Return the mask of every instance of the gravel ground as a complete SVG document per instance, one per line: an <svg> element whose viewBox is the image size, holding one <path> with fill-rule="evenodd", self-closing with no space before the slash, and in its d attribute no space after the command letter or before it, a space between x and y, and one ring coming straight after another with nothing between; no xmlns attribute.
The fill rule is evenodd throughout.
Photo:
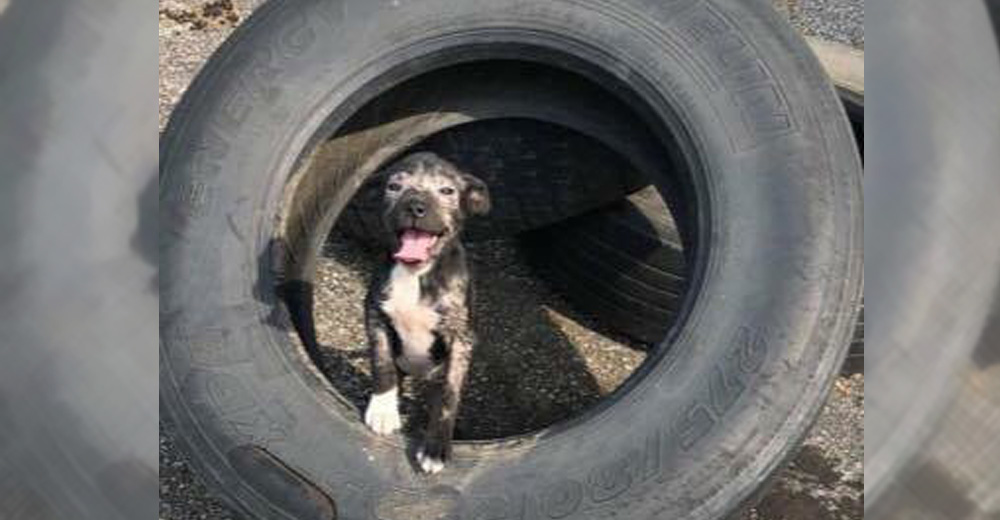
<svg viewBox="0 0 1000 520"><path fill-rule="evenodd" d="M617 388L645 359L644 346L597 331L601 326L575 312L531 273L513 241L502 238L468 244L471 263L475 267L476 293L474 312L479 340L456 428L456 438L470 440L488 439L527 433L575 416ZM337 388L361 410L368 402L371 384L363 325L363 300L377 256L352 240L335 232L319 265L315 313L317 332L323 355L321 367ZM412 402L403 402L409 416L417 412Z"/></svg>
<svg viewBox="0 0 1000 520"><path fill-rule="evenodd" d="M786 12L794 25L805 34L864 48L864 0L775 0Z"/></svg>
<svg viewBox="0 0 1000 520"><path fill-rule="evenodd" d="M458 424L458 437L468 439L492 437L536 429L580 412L619 386L644 359L643 348L607 332L585 316L579 315L529 272L515 244L503 239L474 244L469 248L478 277L477 311L483 317L476 327L483 339L470 378L470 385ZM747 520L852 520L863 518L864 379L862 374L846 375L839 380L819 421L797 458L757 508L744 515ZM320 365L345 395L362 408L370 388L361 320L361 302L373 262L371 252L335 233L324 252L317 278L317 331L324 355ZM260 0L160 0L160 71L159 108L161 129L183 91L207 57ZM235 520L240 518L211 496L173 444L173 425L161 420L160 457L160 520ZM863 0L774 0L802 32L864 47Z"/></svg>

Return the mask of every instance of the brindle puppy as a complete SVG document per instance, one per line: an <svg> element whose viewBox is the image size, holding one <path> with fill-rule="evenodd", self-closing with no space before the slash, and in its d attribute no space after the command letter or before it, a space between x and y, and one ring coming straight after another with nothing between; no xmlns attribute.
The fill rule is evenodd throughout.
<svg viewBox="0 0 1000 520"><path fill-rule="evenodd" d="M459 239L465 218L487 214L490 209L490 199L487 187L481 180L461 172L455 166L431 153L417 153L400 160L385 171L384 220L391 260L374 280L367 299L366 323L372 354L375 391L365 415L366 424L378 434L387 435L402 427L398 407L399 381L405 375L427 380L426 403L429 407L430 417L422 445L417 454L417 462L424 473L440 472L450 455L454 427L463 387L470 363L475 339L470 322L471 284L465 251Z"/></svg>

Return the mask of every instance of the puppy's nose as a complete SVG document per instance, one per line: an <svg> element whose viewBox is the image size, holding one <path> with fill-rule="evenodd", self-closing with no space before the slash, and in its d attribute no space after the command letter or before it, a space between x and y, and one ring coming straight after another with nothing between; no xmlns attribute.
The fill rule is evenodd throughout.
<svg viewBox="0 0 1000 520"><path fill-rule="evenodd" d="M417 200L415 200L409 203L409 210L412 215L417 218L423 218L427 213L427 206L425 202Z"/></svg>

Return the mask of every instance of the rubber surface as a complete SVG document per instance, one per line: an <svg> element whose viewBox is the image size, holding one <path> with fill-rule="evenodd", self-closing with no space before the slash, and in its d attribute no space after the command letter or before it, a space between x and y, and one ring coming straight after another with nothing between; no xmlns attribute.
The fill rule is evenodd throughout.
<svg viewBox="0 0 1000 520"><path fill-rule="evenodd" d="M670 212L654 188L649 187L609 207L532 232L524 237L528 258L544 279L559 288L579 310L597 316L613 330L651 344L661 343L675 322L686 291L688 273L683 248Z"/></svg>
<svg viewBox="0 0 1000 520"><path fill-rule="evenodd" d="M469 0L388 3L361 1L271 2L258 11L211 60L181 102L161 142L161 409L175 419L181 442L214 489L249 518L303 518L287 508L295 497L315 496L315 517L327 519L330 503L342 519L451 518L721 518L741 509L791 454L817 415L845 356L863 281L861 167L835 92L814 56L765 1L703 2ZM370 155L364 168L329 172L318 190L304 151L335 133L357 108L410 77L459 60L525 58L574 70L616 94L642 116L669 158L692 247L692 297L683 302L675 331L622 390L580 418L535 434L496 442L457 445L455 462L440 475L424 479L412 470L409 439L377 439L362 426L357 411L340 399L293 337L288 311L275 294L278 283L308 283L307 269L284 270L312 253L313 234L342 210L383 155ZM652 178L661 187L673 182L661 171Z"/></svg>
<svg viewBox="0 0 1000 520"><path fill-rule="evenodd" d="M808 43L821 62L837 89L845 109L851 121L859 147L863 155L864 145L864 104L865 82L864 50L855 48L842 44L823 40L816 38L807 38Z"/></svg>

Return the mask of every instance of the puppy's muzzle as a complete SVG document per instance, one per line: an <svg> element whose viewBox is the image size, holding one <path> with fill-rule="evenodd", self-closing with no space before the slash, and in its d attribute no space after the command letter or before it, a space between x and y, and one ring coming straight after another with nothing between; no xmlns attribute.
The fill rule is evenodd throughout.
<svg viewBox="0 0 1000 520"><path fill-rule="evenodd" d="M413 199L406 205L406 210L412 217L417 219L422 218L426 216L428 211L428 206L426 202L418 199Z"/></svg>
<svg viewBox="0 0 1000 520"><path fill-rule="evenodd" d="M438 235L446 233L446 225L434 202L424 195L418 192L414 192L406 195L397 202L394 214L394 226L397 232L407 229L416 229Z"/></svg>

